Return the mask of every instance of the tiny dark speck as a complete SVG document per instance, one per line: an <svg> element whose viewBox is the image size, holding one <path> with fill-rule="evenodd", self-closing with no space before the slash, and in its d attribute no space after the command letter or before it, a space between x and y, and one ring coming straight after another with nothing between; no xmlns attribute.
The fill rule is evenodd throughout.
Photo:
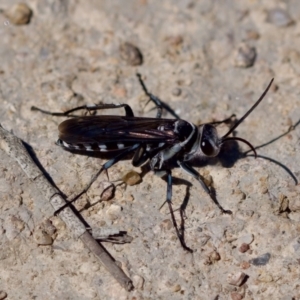
<svg viewBox="0 0 300 300"><path fill-rule="evenodd" d="M261 266L265 265L269 262L271 255L270 253L266 253L262 255L253 259L249 260L249 264L250 263L256 266Z"/></svg>

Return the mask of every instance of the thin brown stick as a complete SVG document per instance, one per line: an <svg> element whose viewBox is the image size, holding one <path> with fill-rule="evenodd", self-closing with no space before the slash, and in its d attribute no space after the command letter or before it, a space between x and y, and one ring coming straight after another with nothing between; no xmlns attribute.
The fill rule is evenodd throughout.
<svg viewBox="0 0 300 300"><path fill-rule="evenodd" d="M33 181L40 192L51 204L56 212L59 208L67 203L65 200L57 189L51 185L42 172L37 166L24 146L21 140L3 128L0 123L0 148L4 150L11 158L18 162L18 163L29 179ZM98 242L93 238L84 225L69 207L68 207L59 213L59 215L72 233L75 238L80 238L83 243L98 257L100 261L110 274L118 281L120 285L128 291L132 290L134 288L131 279L124 273L122 269L117 266L114 260Z"/></svg>

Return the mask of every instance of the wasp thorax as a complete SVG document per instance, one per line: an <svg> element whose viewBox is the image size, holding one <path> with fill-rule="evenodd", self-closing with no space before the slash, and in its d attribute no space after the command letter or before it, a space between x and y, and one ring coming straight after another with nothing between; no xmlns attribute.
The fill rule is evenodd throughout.
<svg viewBox="0 0 300 300"><path fill-rule="evenodd" d="M220 148L220 140L218 137L216 128L212 125L208 124L204 124L200 130L200 145L199 143L200 148L204 155L211 157L217 156L219 154Z"/></svg>

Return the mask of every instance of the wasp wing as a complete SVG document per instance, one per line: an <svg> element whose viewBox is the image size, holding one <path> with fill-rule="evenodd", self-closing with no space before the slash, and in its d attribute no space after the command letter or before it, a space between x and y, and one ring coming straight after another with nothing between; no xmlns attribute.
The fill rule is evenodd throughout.
<svg viewBox="0 0 300 300"><path fill-rule="evenodd" d="M99 149L98 145L106 146L105 149L112 150L117 150L116 146L122 144L125 148L137 143L152 144L157 144L161 143L168 144L173 144L179 141L179 135L174 131L174 127L177 120L171 119L143 118L120 116L113 116L103 115L101 116L92 116L78 117L66 120L59 125L59 139L67 144L61 144L66 147L79 144L85 146L93 146L93 150Z"/></svg>

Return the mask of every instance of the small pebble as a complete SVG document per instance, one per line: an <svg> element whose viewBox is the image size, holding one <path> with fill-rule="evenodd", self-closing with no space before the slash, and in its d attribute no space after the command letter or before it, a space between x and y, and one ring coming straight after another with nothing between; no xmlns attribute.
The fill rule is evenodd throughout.
<svg viewBox="0 0 300 300"><path fill-rule="evenodd" d="M162 230L170 230L173 226L173 225L170 219L165 219L165 220L161 222L160 227Z"/></svg>
<svg viewBox="0 0 300 300"><path fill-rule="evenodd" d="M281 194L280 193L279 200L280 204L279 209L279 213L282 213L288 210L289 208L289 200L285 195Z"/></svg>
<svg viewBox="0 0 300 300"><path fill-rule="evenodd" d="M299 237L295 239L292 245L293 247L295 252L297 252L300 248L300 238Z"/></svg>
<svg viewBox="0 0 300 300"><path fill-rule="evenodd" d="M120 55L122 59L132 66L137 66L142 64L143 62L143 58L142 54L138 48L134 45L130 43L126 42L122 44L121 44L119 48Z"/></svg>
<svg viewBox="0 0 300 300"><path fill-rule="evenodd" d="M212 176L208 174L209 175L204 175L204 176L203 180L208 187L211 187L213 183L213 180Z"/></svg>
<svg viewBox="0 0 300 300"><path fill-rule="evenodd" d="M248 269L250 267L250 263L245 261L243 261L242 263L241 261L240 267L243 269Z"/></svg>
<svg viewBox="0 0 300 300"><path fill-rule="evenodd" d="M3 225L4 231L5 229L5 234L8 239L8 240L12 240L22 232L25 228L25 223L17 217L11 215L9 216L8 216Z"/></svg>
<svg viewBox="0 0 300 300"><path fill-rule="evenodd" d="M262 282L272 282L273 280L272 274L271 276L270 274L263 272L265 273L263 273L258 276L258 280Z"/></svg>
<svg viewBox="0 0 300 300"><path fill-rule="evenodd" d="M235 52L233 58L233 65L236 67L243 68L247 68L253 66L256 56L256 49L253 47L252 47L245 43L242 43Z"/></svg>
<svg viewBox="0 0 300 300"><path fill-rule="evenodd" d="M239 189L235 189L234 191L234 195L236 195L239 199L239 201L245 200L246 198L246 194L242 191Z"/></svg>
<svg viewBox="0 0 300 300"><path fill-rule="evenodd" d="M132 186L137 184L141 182L142 180L140 174L133 170L132 170L128 172L123 176L122 177L122 181L126 183L127 185Z"/></svg>
<svg viewBox="0 0 300 300"><path fill-rule="evenodd" d="M44 223L44 230L45 230L47 234L52 235L58 230L56 228L49 219L47 219Z"/></svg>
<svg viewBox="0 0 300 300"><path fill-rule="evenodd" d="M7 218L7 222L8 220L14 228L14 229L19 231L20 232L25 229L25 223L20 219L14 216L11 216Z"/></svg>
<svg viewBox="0 0 300 300"><path fill-rule="evenodd" d="M204 234L200 235L197 239L197 241L201 247L205 246L207 243L211 238L209 235Z"/></svg>
<svg viewBox="0 0 300 300"><path fill-rule="evenodd" d="M41 229L38 229L34 232L33 237L35 241L38 245L51 245L53 243L53 239L52 238L45 230Z"/></svg>
<svg viewBox="0 0 300 300"><path fill-rule="evenodd" d="M138 290L142 290L144 285L145 280L144 279L144 278L138 275L134 275L132 278L133 283L134 287Z"/></svg>
<svg viewBox="0 0 300 300"><path fill-rule="evenodd" d="M261 187L260 192L261 194L265 194L268 193L268 188L266 186L262 186L264 187Z"/></svg>
<svg viewBox="0 0 300 300"><path fill-rule="evenodd" d="M56 229L58 231L62 231L66 229L66 224L58 217L52 217L51 221L53 225Z"/></svg>
<svg viewBox="0 0 300 300"><path fill-rule="evenodd" d="M0 300L7 298L7 293L3 291L0 291Z"/></svg>
<svg viewBox="0 0 300 300"><path fill-rule="evenodd" d="M239 247L239 251L242 253L244 253L248 251L250 247L248 244L244 243Z"/></svg>
<svg viewBox="0 0 300 300"><path fill-rule="evenodd" d="M182 44L183 42L183 37L181 35L177 35L175 36L170 36L166 37L165 41L170 45L168 46L178 46Z"/></svg>
<svg viewBox="0 0 300 300"><path fill-rule="evenodd" d="M239 286L243 283L247 275L245 273L241 272L238 272L234 274L228 274L227 279L227 281L230 285Z"/></svg>
<svg viewBox="0 0 300 300"><path fill-rule="evenodd" d="M121 212L122 211L122 207L114 204L113 204L107 209L106 213L108 217L112 220L116 220Z"/></svg>
<svg viewBox="0 0 300 300"><path fill-rule="evenodd" d="M220 254L216 251L215 250L211 252L209 256L211 262L214 263L220 260L221 259Z"/></svg>
<svg viewBox="0 0 300 300"><path fill-rule="evenodd" d="M247 39L256 40L260 38L260 35L257 31L253 30L248 30L246 34L247 34Z"/></svg>
<svg viewBox="0 0 300 300"><path fill-rule="evenodd" d="M135 199L133 195L131 194L130 194L126 196L126 201L134 201Z"/></svg>
<svg viewBox="0 0 300 300"><path fill-rule="evenodd" d="M231 295L230 294L232 300L242 300L243 298L244 297L240 294L236 292L232 292Z"/></svg>
<svg viewBox="0 0 300 300"><path fill-rule="evenodd" d="M280 8L276 8L269 10L267 13L266 21L278 27L286 27L293 24L294 22L291 18L289 14L284 10Z"/></svg>
<svg viewBox="0 0 300 300"><path fill-rule="evenodd" d="M118 200L122 200L124 196L123 195L122 191L118 189L115 191L115 199Z"/></svg>
<svg viewBox="0 0 300 300"><path fill-rule="evenodd" d="M176 87L177 88L173 88L172 93L173 96L180 96L182 92L182 90L180 88Z"/></svg>
<svg viewBox="0 0 300 300"><path fill-rule="evenodd" d="M29 23L32 16L32 10L24 3L19 3L12 6L12 7L4 11L4 15L8 18L11 23L15 25L22 25L27 24Z"/></svg>
<svg viewBox="0 0 300 300"><path fill-rule="evenodd" d="M256 258L249 260L250 263L256 266L261 266L265 265L269 262L271 255L270 253L266 253Z"/></svg>
<svg viewBox="0 0 300 300"><path fill-rule="evenodd" d="M184 78L186 79L181 79L177 80L177 84L180 86L191 86L193 82L191 78Z"/></svg>
<svg viewBox="0 0 300 300"><path fill-rule="evenodd" d="M172 291L175 292L179 292L181 290L181 286L178 284L176 284L176 285L172 287Z"/></svg>

